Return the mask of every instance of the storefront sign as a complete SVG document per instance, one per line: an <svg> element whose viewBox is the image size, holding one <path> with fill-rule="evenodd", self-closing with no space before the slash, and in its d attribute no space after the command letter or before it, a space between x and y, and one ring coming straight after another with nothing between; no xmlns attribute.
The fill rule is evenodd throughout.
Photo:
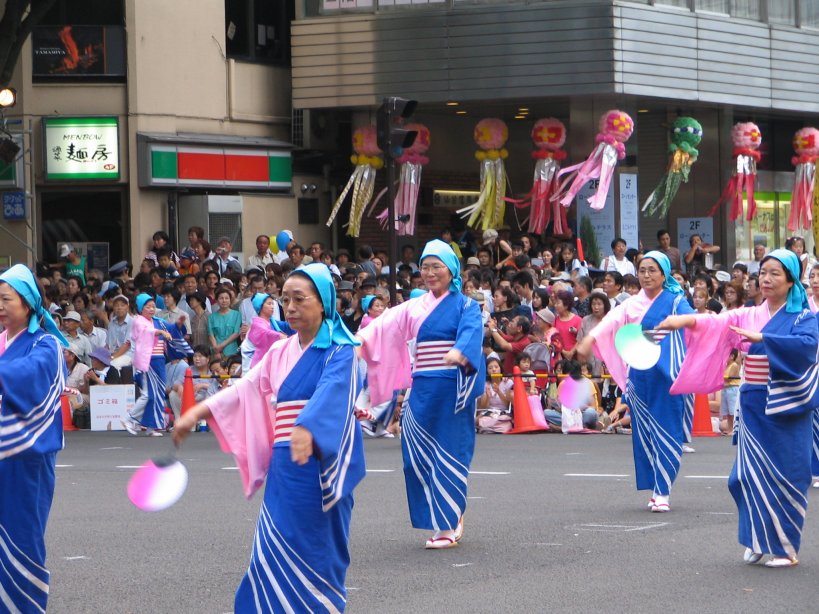
<svg viewBox="0 0 819 614"><path fill-rule="evenodd" d="M133 409L135 402L135 385L96 385L89 388L90 398L91 431L125 430L121 422L128 417L128 412Z"/></svg>
<svg viewBox="0 0 819 614"><path fill-rule="evenodd" d="M25 192L21 191L14 192L4 192L2 196L3 212L3 218L6 220L26 220L26 204Z"/></svg>
<svg viewBox="0 0 819 614"><path fill-rule="evenodd" d="M147 187L218 187L252 189L275 189L279 191L290 191L292 184L292 163L290 151L286 150L240 148L212 146L193 146L150 143L145 144L140 154L140 185Z"/></svg>
<svg viewBox="0 0 819 614"><path fill-rule="evenodd" d="M22 152L10 165L0 160L0 189L17 188L24 189L24 165ZM22 135L13 135L12 139L20 148L21 152L24 148L23 139Z"/></svg>
<svg viewBox="0 0 819 614"><path fill-rule="evenodd" d="M480 196L480 192L476 191L454 190L433 190L433 206L438 207L458 208L468 206L476 202Z"/></svg>
<svg viewBox="0 0 819 614"><path fill-rule="evenodd" d="M118 180L120 175L118 133L118 120L114 117L44 118L46 180L54 181L97 180Z"/></svg>
<svg viewBox="0 0 819 614"><path fill-rule="evenodd" d="M125 45L124 28L120 26L76 25L49 25L35 27L32 31L32 73L34 77L65 78L112 76L125 76Z"/></svg>
<svg viewBox="0 0 819 614"><path fill-rule="evenodd" d="M628 247L638 249L639 245L639 208L637 174L622 173L619 175L620 181L620 237L624 239Z"/></svg>
<svg viewBox="0 0 819 614"><path fill-rule="evenodd" d="M580 231L583 218L588 218L599 248L602 252L607 253L610 245L615 237L614 192L613 183L609 187L604 208L599 210L592 209L588 202L588 198L593 195L598 188L599 180L594 179L588 182L578 193L576 198L578 217L578 236L581 236ZM587 247L585 257L595 264L599 264L602 254L590 254Z"/></svg>

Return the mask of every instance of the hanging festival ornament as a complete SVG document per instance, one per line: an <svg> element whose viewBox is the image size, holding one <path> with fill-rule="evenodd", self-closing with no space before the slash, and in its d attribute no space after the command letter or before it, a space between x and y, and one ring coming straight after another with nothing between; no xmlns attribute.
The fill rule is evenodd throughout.
<svg viewBox="0 0 819 614"><path fill-rule="evenodd" d="M412 146L403 150L402 155L395 160L400 166L397 192L395 202L396 228L398 236L408 236L414 234L415 219L423 165L429 163L429 158L424 155L427 151L431 143L431 137L429 129L422 124L406 124L405 129L418 132ZM388 209L384 209L377 217L383 229L387 228ZM379 201L383 193L374 202L373 206Z"/></svg>
<svg viewBox="0 0 819 614"><path fill-rule="evenodd" d="M558 200L564 207L569 207L580 190L592 179L599 179L598 189L588 199L591 208L598 210L604 207L616 163L625 157L625 143L633 133L634 123L629 115L619 110L610 110L600 117L599 132L594 139L597 145L584 162L558 171L558 177L566 175L553 199Z"/></svg>
<svg viewBox="0 0 819 614"><path fill-rule="evenodd" d="M536 148L531 154L535 161L533 188L520 203L530 206L528 232L540 235L553 218L553 234L562 235L568 228L566 216L566 208L552 198L556 193L558 185L557 179L560 163L568 155L561 149L566 139L566 129L564 124L556 118L544 118L536 121L531 134L532 140Z"/></svg>
<svg viewBox="0 0 819 614"><path fill-rule="evenodd" d="M326 225L330 227L348 193L352 187L352 200L347 235L353 237L358 237L362 219L365 209L373 197L376 171L383 167L383 160L377 144L375 127L367 126L356 129L353 135L352 143L355 153L350 157L355 168L345 187L335 202Z"/></svg>
<svg viewBox="0 0 819 614"><path fill-rule="evenodd" d="M723 202L730 202L729 220L734 221L742 217L743 201L743 193L747 194L748 205L746 217L748 221L752 220L756 212L756 205L754 195L757 164L761 156L758 150L761 144L762 136L758 126L751 122L734 124L731 133L733 148L734 165L732 176L719 199L709 212L709 216L713 217Z"/></svg>
<svg viewBox="0 0 819 614"><path fill-rule="evenodd" d="M812 211L815 183L815 168L817 157L819 153L819 130L812 127L805 127L796 132L792 141L794 150L797 155L792 158L792 163L795 167L794 184L792 191L788 228L792 233L801 229L809 229L812 225Z"/></svg>
<svg viewBox="0 0 819 614"><path fill-rule="evenodd" d="M695 147L700 143L703 133L701 124L692 117L678 117L672 125L671 134L671 142L668 149L671 156L667 170L653 191L644 203L642 210L648 216L658 215L658 217L665 217L682 183L687 183L692 165L697 161L699 151Z"/></svg>
<svg viewBox="0 0 819 614"><path fill-rule="evenodd" d="M505 197L507 178L503 160L508 157L508 151L503 147L508 139L508 127L502 120L494 118L484 118L476 124L473 136L480 149L475 152L475 158L481 162L481 184L479 197L476 202L456 211L464 218L469 218L467 222L469 226L483 230L500 228L503 224L505 211Z"/></svg>

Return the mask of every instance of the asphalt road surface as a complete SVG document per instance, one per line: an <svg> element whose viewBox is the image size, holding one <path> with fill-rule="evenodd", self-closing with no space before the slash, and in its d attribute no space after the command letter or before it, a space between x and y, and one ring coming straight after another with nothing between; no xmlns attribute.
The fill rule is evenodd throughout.
<svg viewBox="0 0 819 614"><path fill-rule="evenodd" d="M645 507L649 493L634 491L630 436L548 434L515 436L479 435L470 484L465 537L458 548L442 551L423 550L427 532L412 529L408 521L398 440L366 440L368 476L357 489L351 539L352 562L347 577L349 612L429 612L462 613L528 612L695 613L819 612L819 490L812 491L798 567L782 570L743 565L736 537L737 514L725 483L735 452L726 437L696 439L696 453L684 455L681 475L671 496L672 513L652 515ZM260 498L244 500L238 474L210 434L192 434L179 455L190 471L189 489L179 503L164 512L146 513L131 506L124 491L134 469L146 459L170 451L170 438L136 438L120 432L102 433L66 433L66 449L58 456L57 487L48 529L48 565L52 573L50 613L232 613L233 594L247 564Z"/></svg>

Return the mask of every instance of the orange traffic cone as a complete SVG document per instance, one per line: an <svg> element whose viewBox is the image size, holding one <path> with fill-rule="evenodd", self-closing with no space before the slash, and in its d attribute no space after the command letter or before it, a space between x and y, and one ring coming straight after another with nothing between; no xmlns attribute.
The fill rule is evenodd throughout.
<svg viewBox="0 0 819 614"><path fill-rule="evenodd" d="M61 409L62 417L63 431L74 431L81 430L73 425L72 416L69 397L64 394L60 396L61 402Z"/></svg>
<svg viewBox="0 0 819 614"><path fill-rule="evenodd" d="M192 370L187 367L184 378L183 391L181 402L181 414L183 414L196 403L193 384Z"/></svg>
<svg viewBox="0 0 819 614"><path fill-rule="evenodd" d="M710 414L710 408L707 394L695 394L694 405L694 413L692 427L692 436L704 437L719 436L713 430Z"/></svg>
<svg viewBox="0 0 819 614"><path fill-rule="evenodd" d="M513 420L514 428L505 434L518 434L532 432L542 432L548 430L534 421L533 417L519 367L515 366L513 369Z"/></svg>

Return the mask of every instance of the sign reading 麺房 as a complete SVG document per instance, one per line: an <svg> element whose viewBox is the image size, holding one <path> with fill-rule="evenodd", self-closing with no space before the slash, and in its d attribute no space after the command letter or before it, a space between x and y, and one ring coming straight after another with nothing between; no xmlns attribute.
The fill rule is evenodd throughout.
<svg viewBox="0 0 819 614"><path fill-rule="evenodd" d="M43 119L45 147L44 151L46 179L51 181L90 180L118 180L120 175L118 132L118 121L116 117L77 117L73 118L53 117Z"/></svg>

